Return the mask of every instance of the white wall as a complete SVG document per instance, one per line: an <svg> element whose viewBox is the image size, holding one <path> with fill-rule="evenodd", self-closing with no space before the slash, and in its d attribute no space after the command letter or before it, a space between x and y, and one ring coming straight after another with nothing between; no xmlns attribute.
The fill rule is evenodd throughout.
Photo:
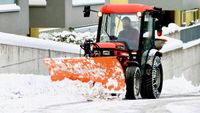
<svg viewBox="0 0 200 113"><path fill-rule="evenodd" d="M43 58L54 57L66 57L64 56L71 57L75 57L80 55L76 53L58 52L60 51L45 50L33 48L24 47L1 44L0 45L0 73L15 73L30 74L28 73L35 74L48 74L47 64L46 66L43 61L45 59Z"/></svg>
<svg viewBox="0 0 200 113"><path fill-rule="evenodd" d="M193 84L198 85L200 84L200 43L196 45L194 45L188 48L184 48L184 46L183 44L183 48L175 49L177 50L169 51L164 53L162 59L164 74L164 79L171 79L174 77L179 77L183 76L188 80L192 82Z"/></svg>
<svg viewBox="0 0 200 113"><path fill-rule="evenodd" d="M29 73L36 74L48 74L47 66L43 64L43 60L44 58L53 57L63 57L67 56L68 57L72 57L79 56L80 50L80 46L76 45L68 44L64 43L60 43L52 41L45 40L33 38L22 36L4 33L0 33L0 73L20 73L25 74Z"/></svg>

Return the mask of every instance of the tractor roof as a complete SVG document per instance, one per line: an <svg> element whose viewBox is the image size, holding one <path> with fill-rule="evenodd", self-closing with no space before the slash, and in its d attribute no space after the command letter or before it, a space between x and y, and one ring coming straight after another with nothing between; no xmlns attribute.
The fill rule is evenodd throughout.
<svg viewBox="0 0 200 113"><path fill-rule="evenodd" d="M125 13L123 14L132 13L143 12L147 10L153 10L153 7L151 6L140 4L106 4L108 5L104 5L100 10L101 12L105 14L118 13Z"/></svg>

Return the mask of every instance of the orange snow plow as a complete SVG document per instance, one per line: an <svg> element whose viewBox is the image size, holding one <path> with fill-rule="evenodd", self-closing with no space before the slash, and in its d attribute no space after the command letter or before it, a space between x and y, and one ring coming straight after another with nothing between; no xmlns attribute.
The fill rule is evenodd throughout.
<svg viewBox="0 0 200 113"><path fill-rule="evenodd" d="M103 87L107 89L112 90L118 91L119 90L124 89L125 85L125 78L121 64L120 64L116 58L117 57L98 57L92 58L82 57L80 58L47 58L45 59L45 63L47 64L50 71L50 73L52 81L60 81L66 78L73 80L78 80L84 83L90 82L91 81L94 83L99 82L97 83L101 83Z"/></svg>

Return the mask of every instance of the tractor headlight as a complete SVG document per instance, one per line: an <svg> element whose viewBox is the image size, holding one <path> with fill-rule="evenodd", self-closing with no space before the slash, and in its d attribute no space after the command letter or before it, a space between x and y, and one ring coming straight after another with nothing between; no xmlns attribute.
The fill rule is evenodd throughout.
<svg viewBox="0 0 200 113"><path fill-rule="evenodd" d="M97 56L101 55L101 52L98 50L94 50L94 54Z"/></svg>
<svg viewBox="0 0 200 113"><path fill-rule="evenodd" d="M106 50L104 50L103 53L103 55L107 55L106 56L110 55L110 51Z"/></svg>
<svg viewBox="0 0 200 113"><path fill-rule="evenodd" d="M102 17L103 13L102 15L102 12L98 12L97 15L98 17Z"/></svg>
<svg viewBox="0 0 200 113"><path fill-rule="evenodd" d="M140 17L142 16L142 13L141 12L137 12L137 16Z"/></svg>

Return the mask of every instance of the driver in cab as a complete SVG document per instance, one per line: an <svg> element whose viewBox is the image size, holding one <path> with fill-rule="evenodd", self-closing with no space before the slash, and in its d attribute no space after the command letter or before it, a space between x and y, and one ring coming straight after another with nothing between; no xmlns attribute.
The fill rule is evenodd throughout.
<svg viewBox="0 0 200 113"><path fill-rule="evenodd" d="M132 27L131 25L131 21L129 17L124 17L122 20L123 26L123 30L121 31L120 32L118 36L118 39L126 42L130 48L136 50L138 49L139 41L139 34L138 30Z"/></svg>

